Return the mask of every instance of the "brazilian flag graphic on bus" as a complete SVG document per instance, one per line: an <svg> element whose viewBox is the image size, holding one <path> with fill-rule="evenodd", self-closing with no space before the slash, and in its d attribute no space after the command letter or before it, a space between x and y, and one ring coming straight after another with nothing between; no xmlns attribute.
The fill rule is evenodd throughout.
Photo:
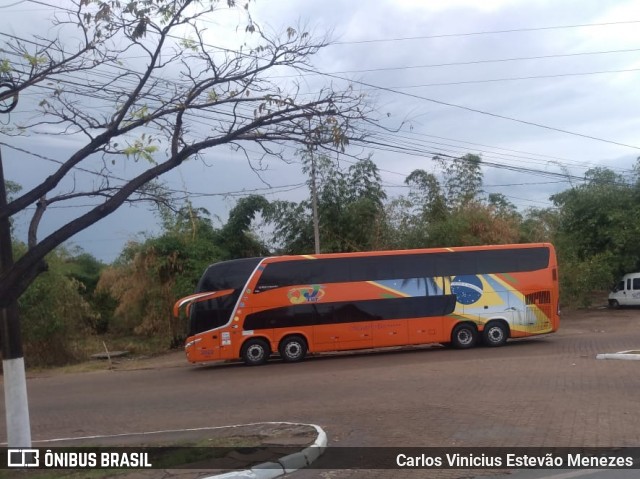
<svg viewBox="0 0 640 479"><path fill-rule="evenodd" d="M485 323L489 318L502 317L508 321L513 330L525 332L536 332L540 333L551 329L551 324L547 314L537 304L529 304L526 295L519 291L508 282L515 281L510 275L488 274L480 275L462 275L451 277L437 277L402 279L376 281L375 283L385 290L405 297L432 296L447 294L452 294L456 296L456 308L453 315L479 323Z"/></svg>

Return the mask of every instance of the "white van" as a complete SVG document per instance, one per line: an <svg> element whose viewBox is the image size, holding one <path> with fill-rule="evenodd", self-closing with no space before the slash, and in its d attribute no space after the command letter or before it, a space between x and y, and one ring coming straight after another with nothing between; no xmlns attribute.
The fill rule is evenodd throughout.
<svg viewBox="0 0 640 479"><path fill-rule="evenodd" d="M625 276L615 285L608 297L609 306L613 308L617 308L621 306L640 306L640 272L623 275Z"/></svg>

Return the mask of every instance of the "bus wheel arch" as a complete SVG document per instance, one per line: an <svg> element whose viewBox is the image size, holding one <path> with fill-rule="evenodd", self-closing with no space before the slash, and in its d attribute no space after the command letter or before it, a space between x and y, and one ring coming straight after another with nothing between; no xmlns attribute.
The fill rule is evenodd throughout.
<svg viewBox="0 0 640 479"><path fill-rule="evenodd" d="M302 334L291 334L282 338L279 343L278 350L281 357L284 362L300 362L306 357L308 350L308 341Z"/></svg>
<svg viewBox="0 0 640 479"><path fill-rule="evenodd" d="M484 327L482 336L484 345L491 347L496 347L503 346L510 336L510 329L508 324L503 318L497 318L489 321Z"/></svg>
<svg viewBox="0 0 640 479"><path fill-rule="evenodd" d="M266 338L260 337L253 337L246 340L241 347L240 356L246 365L255 366L265 364L268 360L271 354L271 349Z"/></svg>
<svg viewBox="0 0 640 479"><path fill-rule="evenodd" d="M470 322L460 322L453 328L451 336L451 345L458 349L467 349L476 345L479 335L476 325Z"/></svg>

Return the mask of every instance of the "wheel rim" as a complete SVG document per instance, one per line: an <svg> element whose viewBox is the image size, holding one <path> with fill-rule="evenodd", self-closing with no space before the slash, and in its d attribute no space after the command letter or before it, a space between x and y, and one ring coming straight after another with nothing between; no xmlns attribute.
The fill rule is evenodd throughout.
<svg viewBox="0 0 640 479"><path fill-rule="evenodd" d="M462 345L467 345L471 344L473 340L473 336L470 330L466 329L468 328L463 328L458 331L457 336L458 342Z"/></svg>
<svg viewBox="0 0 640 479"><path fill-rule="evenodd" d="M297 342L290 342L286 344L284 350L285 356L289 359L295 360L301 356L302 352L302 345Z"/></svg>
<svg viewBox="0 0 640 479"><path fill-rule="evenodd" d="M257 344L252 344L247 350L247 356L251 362L258 362L264 359L265 355L265 352L263 347Z"/></svg>
<svg viewBox="0 0 640 479"><path fill-rule="evenodd" d="M504 334L503 329L497 326L492 326L489 330L487 336L488 340L493 343L500 343L504 338Z"/></svg>

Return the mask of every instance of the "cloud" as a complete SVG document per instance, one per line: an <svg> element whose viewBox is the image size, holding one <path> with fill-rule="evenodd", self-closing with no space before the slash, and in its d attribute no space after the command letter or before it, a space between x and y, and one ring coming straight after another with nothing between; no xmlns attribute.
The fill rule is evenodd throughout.
<svg viewBox="0 0 640 479"><path fill-rule="evenodd" d="M298 78L302 87L314 92L326 83L344 87L350 80L374 101L382 124L393 129L403 125L398 133L380 132L380 141L393 149L370 144L350 152L373 153L387 183L399 184L415 168L434 168L430 159L438 151L460 156L467 152L483 154L484 159L505 167L484 168L486 184L516 184L530 182L530 186L501 187L490 190L522 199L514 202L520 207L549 205L547 196L566 187L566 183L546 183L545 172L559 172L561 164L577 176L593 165L607 165L622 171L631 167L638 150L428 101L434 100L638 147L640 92L637 88L640 72L563 76L568 74L639 68L638 51L582 55L587 53L640 48L639 23L593 27L541 28L640 20L640 5L637 1L589 0L546 1L477 0L402 0L283 2L254 2L250 6L254 20L272 30L283 31L286 26L304 24L319 35L330 30L336 42L311 61L320 72L349 72L328 76L306 76ZM219 194L227 192L249 193L267 183L273 186L302 184L306 179L299 164L270 160L260 179L243 158L224 147L205 152L202 162L190 161L164 179L173 189L190 191L196 207L205 207L224 221L237 196ZM140 231L157 231L156 217L144 208L126 209L75 238L78 243L104 259L112 260L125 238ZM26 36L31 32L50 32L51 14L44 6L34 12L17 8L3 10L0 31ZM32 158L14 162L3 147L6 168L11 179L29 186L51 172L51 166ZM212 44L224 38L231 44L239 17L215 14L206 20ZM32 138L32 148L64 159L64 141L41 136ZM302 199L308 192L303 188L272 190L269 198ZM524 164L540 169L539 176L516 173L504 168ZM51 214L51 225L68 217L63 210ZM404 89L400 86L450 83L446 85ZM296 159L295 149L285 150L290 161ZM372 89L358 81L394 90ZM548 78L512 80L508 78L544 76ZM3 141L19 145L21 141L2 137ZM114 238L107 245L95 238ZM396 188L388 190L391 196L404 190ZM412 147L409 154L397 147ZM89 181L86 176L78 175L76 180ZM30 105L22 100L20 107L26 109Z"/></svg>

